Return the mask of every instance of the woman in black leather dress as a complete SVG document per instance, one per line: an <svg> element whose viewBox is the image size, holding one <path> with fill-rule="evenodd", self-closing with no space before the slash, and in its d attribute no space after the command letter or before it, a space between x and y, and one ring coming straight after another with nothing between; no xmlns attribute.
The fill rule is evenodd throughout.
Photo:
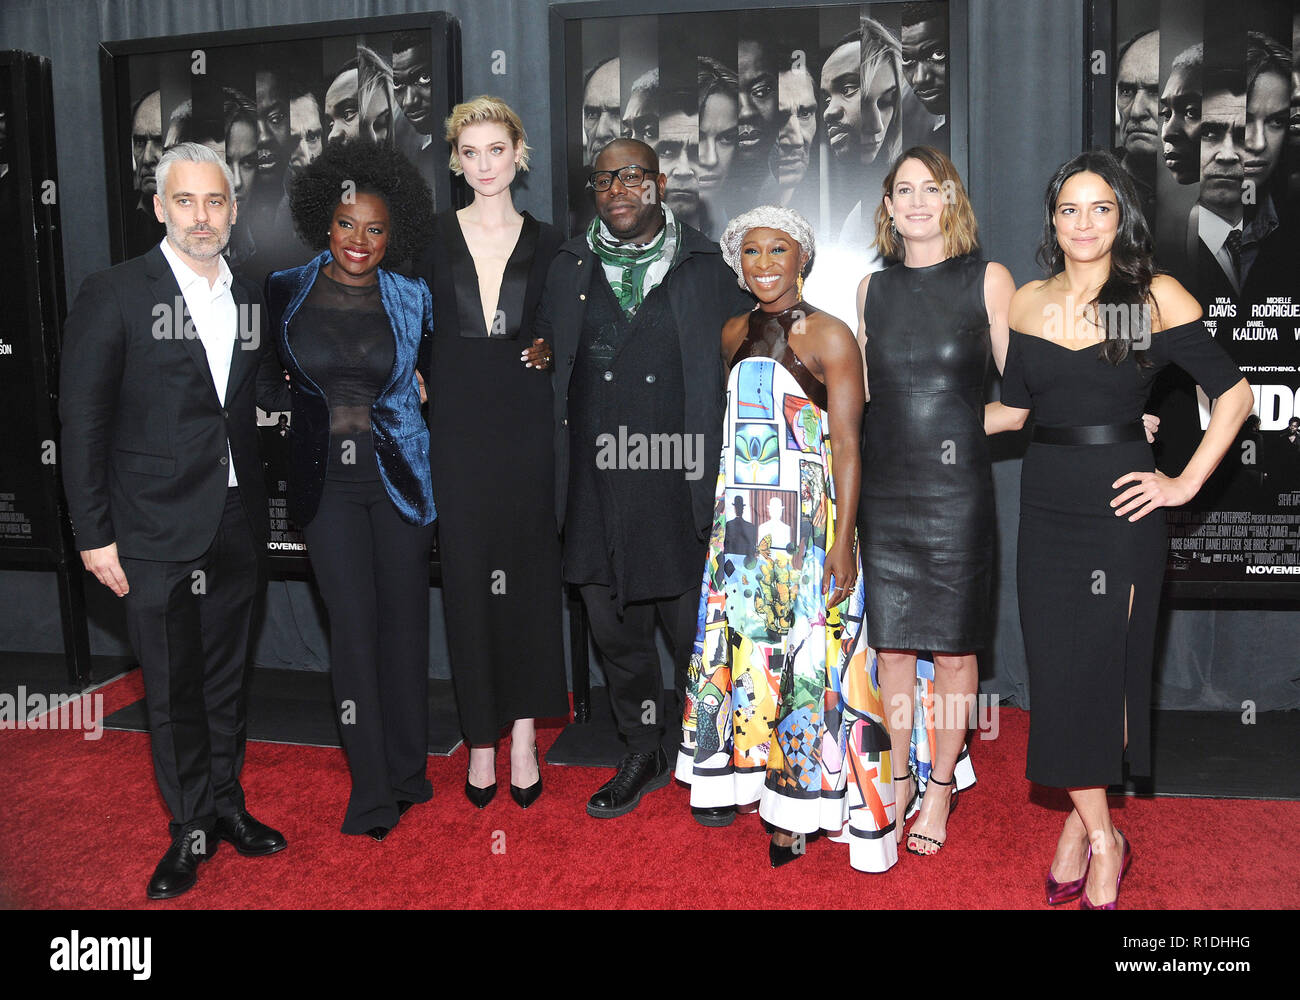
<svg viewBox="0 0 1300 1000"><path fill-rule="evenodd" d="M1015 286L1007 269L977 255L977 225L960 178L948 157L931 147L914 147L902 153L885 181L883 201L876 213L877 247L894 264L863 279L858 289L859 337L865 352L868 405L863 438L863 482L858 521L866 597L868 633L878 656L879 683L893 747L895 796L900 805L897 837L923 783L924 793L916 823L908 834L907 849L914 854L935 854L946 840L946 821L958 790L975 782L964 747L978 682L976 652L987 643L994 518L990 457L981 421L989 351L1001 369L1006 354L1008 306ZM917 760L916 773L904 765L912 733L918 650L931 652L934 660L933 716L922 724L929 732L929 760Z"/></svg>
<svg viewBox="0 0 1300 1000"><path fill-rule="evenodd" d="M1036 427L1022 470L1018 586L1032 703L1027 778L1040 784L1067 788L1073 804L1047 875L1047 901L1054 905L1081 897L1081 908L1115 908L1121 879L1133 855L1129 843L1111 824L1105 786L1122 782L1125 758L1133 774L1150 774L1149 702L1156 617L1167 550L1163 509L1190 501L1223 457L1253 404L1251 389L1222 348L1204 331L1199 304L1175 279L1154 273L1150 238L1131 179L1109 153L1080 153L1058 170L1047 190L1044 237L1038 255L1052 276L1026 285L1012 298L1010 339L1001 402L988 405L984 424L989 434L1019 428L1033 409ZM1188 371L1216 403L1202 441L1180 475L1157 472L1139 418L1156 374L1170 362Z"/></svg>

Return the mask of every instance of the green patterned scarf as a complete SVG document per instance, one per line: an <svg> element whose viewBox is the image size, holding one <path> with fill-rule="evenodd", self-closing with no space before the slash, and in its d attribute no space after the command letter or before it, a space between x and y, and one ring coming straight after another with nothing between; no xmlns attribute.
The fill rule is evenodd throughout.
<svg viewBox="0 0 1300 1000"><path fill-rule="evenodd" d="M656 237L648 244L638 245L618 243L599 218L594 219L586 234L588 245L602 262L611 287L624 311L629 317L635 313L651 290L662 280L674 258L679 240L680 226L669 209L664 205L665 224Z"/></svg>

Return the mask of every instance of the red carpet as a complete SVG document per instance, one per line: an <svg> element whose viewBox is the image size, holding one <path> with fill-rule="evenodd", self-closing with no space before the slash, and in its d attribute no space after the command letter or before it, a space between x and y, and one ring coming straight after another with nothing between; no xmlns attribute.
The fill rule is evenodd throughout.
<svg viewBox="0 0 1300 1000"><path fill-rule="evenodd" d="M85 741L79 731L0 731L5 810L0 815L0 906L11 908L506 908L519 907L678 908L742 907L844 909L898 908L1043 909L1042 882L1066 808L1064 796L1029 784L1023 776L1028 714L1004 708L998 738L971 747L979 784L961 797L944 851L933 859L905 854L888 874L868 875L849 868L846 847L817 839L805 858L776 872L768 867L765 835L756 816L741 817L730 829L708 830L689 818L687 789L674 783L619 820L598 821L585 816L585 800L611 773L600 769L544 767L545 794L525 813L507 796L507 753L500 753L502 790L487 809L477 812L462 796L467 751L429 760L435 799L411 810L383 844L338 833L350 779L340 750L250 742L243 780L253 815L285 832L290 848L272 858L242 859L227 843L201 870L197 888L173 902L150 903L143 887L167 846L167 814L155 789L147 735L105 731L99 741ZM1120 900L1125 909L1295 908L1300 875L1300 802L1129 798L1116 810L1117 824L1135 845L1135 859ZM143 695L137 670L102 689L105 716ZM543 750L558 730L541 731Z"/></svg>

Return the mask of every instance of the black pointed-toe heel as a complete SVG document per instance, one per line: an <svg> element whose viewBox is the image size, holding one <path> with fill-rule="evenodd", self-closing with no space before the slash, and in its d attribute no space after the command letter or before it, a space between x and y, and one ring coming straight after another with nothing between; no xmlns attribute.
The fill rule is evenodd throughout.
<svg viewBox="0 0 1300 1000"><path fill-rule="evenodd" d="M467 778L465 785L465 794L469 801L478 809L483 809L493 800L498 786L496 782L489 786L481 788L471 784Z"/></svg>
<svg viewBox="0 0 1300 1000"><path fill-rule="evenodd" d="M533 756L538 769L538 778L536 782L526 788L522 788L511 783L510 788L510 795L520 807L525 809L532 805L541 795L543 787L537 748L535 743L533 749Z"/></svg>
<svg viewBox="0 0 1300 1000"><path fill-rule="evenodd" d="M769 859L773 870L801 858L806 852L806 839L801 843L801 839L797 834L793 843L785 846L779 845L773 840L769 841Z"/></svg>

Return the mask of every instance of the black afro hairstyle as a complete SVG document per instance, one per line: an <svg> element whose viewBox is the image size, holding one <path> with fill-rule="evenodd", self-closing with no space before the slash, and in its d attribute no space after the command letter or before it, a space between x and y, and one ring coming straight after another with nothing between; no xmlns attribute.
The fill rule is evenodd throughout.
<svg viewBox="0 0 1300 1000"><path fill-rule="evenodd" d="M385 266L391 269L417 257L432 239L434 228L432 195L427 184L407 158L393 148L359 140L344 143L333 143L291 183L289 198L294 227L301 238L315 250L322 251L328 247L333 214L345 192L379 195L389 208L390 224Z"/></svg>

